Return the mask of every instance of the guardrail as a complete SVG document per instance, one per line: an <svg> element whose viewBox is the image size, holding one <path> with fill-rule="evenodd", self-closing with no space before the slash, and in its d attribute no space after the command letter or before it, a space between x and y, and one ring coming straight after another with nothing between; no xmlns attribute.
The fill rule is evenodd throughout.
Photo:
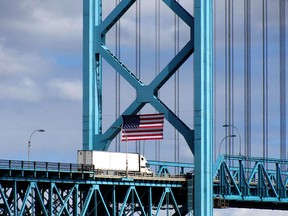
<svg viewBox="0 0 288 216"><path fill-rule="evenodd" d="M12 171L19 171L23 172L23 176L30 173L35 173L33 176L36 177L36 173L42 172L62 173L79 174L90 174L90 177L95 178L95 177L104 178L117 178L126 176L139 178L143 177L148 178L177 179L183 179L187 176L184 174L171 174L167 172L153 173L128 172L124 171L110 170L103 170L97 169L92 165L87 164L65 163L50 162L34 161L7 160L0 160L0 172L5 170L9 172L9 176L13 176ZM172 164L168 162L163 162L162 167L161 169L161 164L158 161L157 166L160 166L160 170ZM152 163L154 165L156 165L153 161ZM61 177L59 174L59 178Z"/></svg>
<svg viewBox="0 0 288 216"><path fill-rule="evenodd" d="M5 170L13 170L34 171L49 171L66 172L70 172L89 171L93 171L93 166L91 165L86 165L71 163L64 163L50 162L32 161L28 161L8 160L0 160L0 169Z"/></svg>

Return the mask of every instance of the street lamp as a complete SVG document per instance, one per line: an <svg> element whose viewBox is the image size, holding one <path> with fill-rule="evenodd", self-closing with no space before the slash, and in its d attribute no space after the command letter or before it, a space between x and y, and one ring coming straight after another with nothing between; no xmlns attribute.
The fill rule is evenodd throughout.
<svg viewBox="0 0 288 216"><path fill-rule="evenodd" d="M224 137L221 141L219 145L219 149L218 152L219 150L218 155L220 155L220 152L221 146L224 140L228 138L229 137L236 137L236 135L232 134L234 135L228 135Z"/></svg>
<svg viewBox="0 0 288 216"><path fill-rule="evenodd" d="M237 132L239 136L239 157L241 154L241 136L240 132L237 127L233 125L226 124L222 126L227 128L230 127L234 128Z"/></svg>
<svg viewBox="0 0 288 216"><path fill-rule="evenodd" d="M30 161L30 151L31 143L31 139L34 133L39 132L45 132L45 130L43 129L38 129L34 131L33 131L30 136L29 138L28 145L28 161Z"/></svg>

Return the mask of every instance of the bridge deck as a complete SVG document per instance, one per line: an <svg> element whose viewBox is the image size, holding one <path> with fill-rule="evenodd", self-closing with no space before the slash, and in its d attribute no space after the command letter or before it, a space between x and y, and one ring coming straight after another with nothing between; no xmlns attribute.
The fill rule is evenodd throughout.
<svg viewBox="0 0 288 216"><path fill-rule="evenodd" d="M187 205L188 195L191 205L193 198L191 195L193 190L193 170L189 173L181 175L172 175L167 172L167 166L193 168L193 164L178 164L166 162L158 162L152 161L150 165L158 165L163 172L150 174L142 173L132 173L118 172L109 170L101 171L75 164L65 163L39 162L16 161L10 160L0 160L0 204L5 205L5 200L12 196L17 196L10 191L21 191L35 188L45 194L54 187L56 191L63 191L70 190L77 187L78 193L84 193L83 197L86 199L90 198L85 197L90 190L98 190L98 194L106 193L113 197L112 191L117 191L118 197L121 193L125 194L129 190L133 190L147 199L147 190L153 189L153 195L151 195L151 205L155 206L162 205L160 201L159 194L171 193L180 206ZM213 185L214 207L219 208L233 207L246 208L277 209L288 210L288 181L286 167L288 161L284 161L273 159L264 161L259 158L250 158L221 156L214 165L213 172ZM7 207L2 209L2 213L6 211L13 203L6 203ZM24 195L17 195L20 197Z"/></svg>

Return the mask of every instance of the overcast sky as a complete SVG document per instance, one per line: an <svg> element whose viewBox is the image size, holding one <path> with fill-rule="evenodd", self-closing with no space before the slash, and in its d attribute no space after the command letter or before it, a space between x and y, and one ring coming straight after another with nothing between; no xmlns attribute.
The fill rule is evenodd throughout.
<svg viewBox="0 0 288 216"><path fill-rule="evenodd" d="M82 148L82 0L0 0L0 84L1 88L0 95L0 159L28 160L28 140L33 131L44 128L45 133L34 133L31 139L31 160L69 162L76 162L76 151ZM149 56L154 56L154 35L144 33L154 31L150 25L154 20L151 8L155 1L149 0L149 4L142 5L143 9L142 28L142 46L148 48L146 52L142 51L142 71L149 71L154 70L154 62L148 63ZM135 39L130 33L134 27L133 13L128 13L121 22L123 26L121 43L128 46L123 49L122 58L128 66L133 65L134 54L129 48L129 43ZM168 60L173 54L173 46L171 42L173 38L173 32L170 25L173 21L173 16L161 22L161 48L166 53L161 58L161 66L165 66ZM183 75L180 79L182 88L180 90L181 116L191 116L193 112L192 104L187 99L187 93L190 88L189 79L192 75L188 73ZM239 209L215 210L215 216L225 215L234 216L250 214L252 216L260 214L256 211ZM115 102L109 102L108 98L113 100L114 89L105 83L104 89L106 96L104 107L115 107ZM173 101L169 101L173 93L173 82L169 81L163 91L168 93L167 97L163 94L162 99L173 107ZM189 29L180 23L181 34L180 39L180 47L187 42ZM181 147L181 158L186 159L191 157L186 145ZM270 17L277 16L277 7L271 3L278 1L270 0ZM115 117L112 109L106 109L105 118L112 122ZM165 16L171 14L170 10L162 6L161 15ZM223 37L218 36L218 49L221 50L223 43ZM273 211L273 216L282 216L286 212L280 211ZM172 143L173 138L168 133L165 144ZM192 60L191 58L182 70L192 67ZM103 4L105 10L111 10L114 0L112 4ZM184 118L185 123L190 127L194 125L188 118ZM262 216L271 215L271 211L261 211ZM143 78L146 84L151 78L148 72L148 76ZM222 113L216 118L220 118L219 125L223 124ZM192 6L185 1L184 6L191 6L188 10L192 13ZM223 129L218 138L217 142L224 137ZM171 129L171 125L165 125L166 132ZM108 34L107 38L113 38L113 34ZM218 63L219 71L224 68ZM252 7L257 10L257 3ZM241 22L235 25L241 27ZM107 44L114 44L107 40ZM240 1L234 1L237 3L241 5ZM110 123L105 123L107 128ZM217 26L221 29L221 23ZM120 109L125 109L125 105Z"/></svg>

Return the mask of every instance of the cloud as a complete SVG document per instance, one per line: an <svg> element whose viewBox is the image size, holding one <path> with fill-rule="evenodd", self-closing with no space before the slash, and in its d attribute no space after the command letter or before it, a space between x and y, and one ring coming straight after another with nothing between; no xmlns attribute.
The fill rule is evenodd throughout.
<svg viewBox="0 0 288 216"><path fill-rule="evenodd" d="M82 7L82 1L61 1L61 3L53 1L25 0L16 3L12 2L3 4L7 7L1 7L0 12L1 37L6 38L8 46L17 47L17 49L28 50L36 50L39 48L45 48L44 52L48 52L52 50L56 50L64 52L75 50L81 50L82 30L82 10L78 10ZM13 16L10 15L9 11L13 11Z"/></svg>
<svg viewBox="0 0 288 216"><path fill-rule="evenodd" d="M30 74L37 74L42 73L46 71L50 68L49 62L48 62L35 52L31 52L27 51L26 52L11 48L12 47L7 47L5 44L5 38L1 37L0 38L0 76L21 76Z"/></svg>
<svg viewBox="0 0 288 216"><path fill-rule="evenodd" d="M41 90L37 84L31 79L27 77L19 80L14 80L13 83L4 82L0 82L1 87L0 96L0 100L7 101L7 100L32 102L39 101L41 98Z"/></svg>
<svg viewBox="0 0 288 216"><path fill-rule="evenodd" d="M82 82L79 80L70 80L58 79L54 79L49 81L47 86L54 96L54 97L64 100L82 101Z"/></svg>

